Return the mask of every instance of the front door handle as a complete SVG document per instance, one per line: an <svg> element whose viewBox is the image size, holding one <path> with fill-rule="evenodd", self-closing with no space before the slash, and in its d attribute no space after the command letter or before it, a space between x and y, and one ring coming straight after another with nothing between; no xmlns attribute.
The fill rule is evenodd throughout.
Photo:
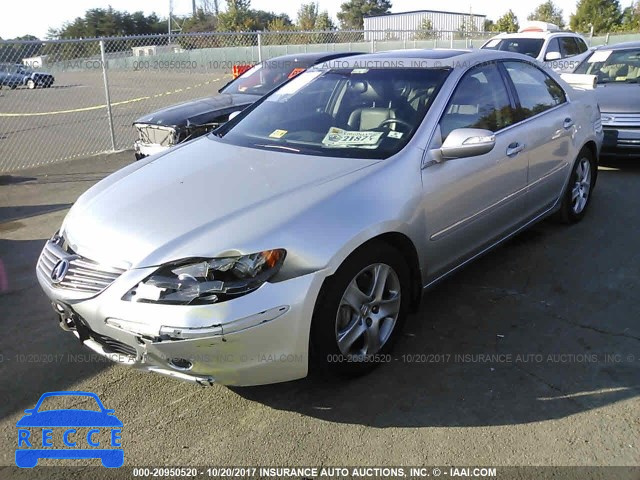
<svg viewBox="0 0 640 480"><path fill-rule="evenodd" d="M525 146L524 144L521 144L517 142L513 142L507 147L506 151L506 155L509 157L515 156L519 153L524 150Z"/></svg>
<svg viewBox="0 0 640 480"><path fill-rule="evenodd" d="M572 127L574 124L573 120L570 118L568 117L564 119L563 125L564 129L568 129Z"/></svg>

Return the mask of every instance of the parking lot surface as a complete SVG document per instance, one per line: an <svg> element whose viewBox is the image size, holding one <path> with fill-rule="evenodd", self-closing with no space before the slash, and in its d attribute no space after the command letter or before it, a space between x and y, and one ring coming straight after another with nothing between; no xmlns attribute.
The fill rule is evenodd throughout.
<svg viewBox="0 0 640 480"><path fill-rule="evenodd" d="M83 191L112 171L133 161L131 151L55 164L0 177L0 258L5 275L0 296L1 348L0 465L12 465L16 434L15 425L25 408L32 408L42 393L59 390L93 391L122 421L125 465L605 465L640 465L640 248L640 164L616 163L601 168L593 201L584 222L570 227L544 222L525 232L427 292L421 310L410 318L390 363L359 379L333 380L315 376L295 382L251 388L201 387L111 364L80 345L75 336L62 331L35 279L35 264L43 244L59 226L68 208Z"/></svg>
<svg viewBox="0 0 640 480"><path fill-rule="evenodd" d="M6 88L0 89L0 172L86 156L92 154L111 150L111 137L105 98L104 81L101 68L85 71L56 72L56 82L52 88L29 90L23 87L12 90ZM157 72L142 70L138 71L110 71L108 76L116 149L132 148L137 135L131 123L140 117L169 106L194 99L212 96L232 78L228 71L210 71L205 73L198 71ZM64 142L70 137L74 142Z"/></svg>

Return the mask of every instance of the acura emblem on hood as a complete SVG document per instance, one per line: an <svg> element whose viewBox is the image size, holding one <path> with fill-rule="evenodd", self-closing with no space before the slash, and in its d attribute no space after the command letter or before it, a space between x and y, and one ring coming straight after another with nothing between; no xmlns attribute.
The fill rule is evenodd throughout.
<svg viewBox="0 0 640 480"><path fill-rule="evenodd" d="M60 283L64 278L68 271L70 264L67 259L61 259L55 264L53 269L51 273L51 279L54 284Z"/></svg>

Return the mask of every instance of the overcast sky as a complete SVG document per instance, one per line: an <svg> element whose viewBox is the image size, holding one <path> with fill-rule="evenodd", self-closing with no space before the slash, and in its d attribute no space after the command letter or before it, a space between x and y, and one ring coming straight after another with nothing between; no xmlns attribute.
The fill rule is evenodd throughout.
<svg viewBox="0 0 640 480"><path fill-rule="evenodd" d="M0 18L0 37L6 39L27 34L31 34L44 38L49 27L59 28L65 22L82 15L89 8L105 8L110 4L114 9L132 12L141 10L148 14L154 11L162 17L168 16L169 0L32 0L26 1L3 0ZM537 4L545 0L535 0L514 4L512 0L494 0L490 3L486 2L463 0L450 0L445 3L416 0L392 0L392 12L399 12L424 9L456 11L483 14L495 20L511 7L522 23ZM271 0L252 0L252 8L288 14L294 21L300 4L308 0L289 0L278 2ZM328 10L334 20L343 0L319 0L320 10ZM556 5L563 9L566 21L575 8L577 0L555 0ZM190 13L191 0L174 0L174 13L180 15ZM620 0L623 8L631 4L633 0ZM224 0L220 0L220 4L225 4Z"/></svg>

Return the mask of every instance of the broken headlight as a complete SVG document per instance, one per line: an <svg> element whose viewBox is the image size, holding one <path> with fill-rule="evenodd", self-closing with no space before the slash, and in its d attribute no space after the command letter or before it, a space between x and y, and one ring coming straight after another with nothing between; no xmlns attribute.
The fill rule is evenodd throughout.
<svg viewBox="0 0 640 480"><path fill-rule="evenodd" d="M285 258L286 250L276 249L243 256L208 259L199 259L163 266L128 292L122 299L137 302L185 305L196 305L218 303L250 293L258 288L278 272Z"/></svg>

